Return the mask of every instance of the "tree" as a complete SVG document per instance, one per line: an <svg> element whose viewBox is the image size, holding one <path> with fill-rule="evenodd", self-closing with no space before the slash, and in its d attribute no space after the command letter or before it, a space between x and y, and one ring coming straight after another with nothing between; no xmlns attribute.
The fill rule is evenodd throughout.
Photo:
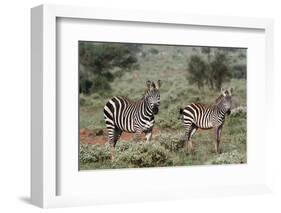
<svg viewBox="0 0 281 213"><path fill-rule="evenodd" d="M188 68L189 74L188 79L189 83L193 84L197 84L198 89L200 89L204 86L204 82L206 78L206 64L202 58L200 56L196 55L192 55L188 64Z"/></svg>
<svg viewBox="0 0 281 213"><path fill-rule="evenodd" d="M214 85L215 89L220 90L223 82L229 81L231 77L231 74L229 66L229 60L227 54L228 53L217 51L216 51L213 59L210 64L210 72L208 72L208 77L210 80L211 78L214 83Z"/></svg>
<svg viewBox="0 0 281 213"><path fill-rule="evenodd" d="M210 70L211 56L212 50L215 48L207 47L201 47L201 53L202 53L206 55L207 55L206 71L207 74L206 75L207 79L206 77L206 82L210 89L214 89L214 85L213 80L209 74L210 74Z"/></svg>
<svg viewBox="0 0 281 213"><path fill-rule="evenodd" d="M80 78L79 91L81 93L88 94L90 93L90 89L91 89L93 83L89 80L84 78Z"/></svg>
<svg viewBox="0 0 281 213"><path fill-rule="evenodd" d="M115 78L122 75L126 72L132 69L137 63L136 53L140 50L139 46L129 45L131 44L105 43L79 42L79 66L80 92L85 94L93 92L98 92L107 91L111 89L110 84Z"/></svg>
<svg viewBox="0 0 281 213"><path fill-rule="evenodd" d="M204 85L208 85L210 89L220 90L223 83L229 81L232 76L230 70L234 68L230 66L230 59L228 55L228 51L224 49L219 48L201 47L201 57L197 54L191 56L188 66L189 74L188 79L191 84L196 84L200 90Z"/></svg>
<svg viewBox="0 0 281 213"><path fill-rule="evenodd" d="M235 64L234 66L233 64L232 71L233 69L232 76L233 78L240 79L246 79L246 74L247 68L246 64Z"/></svg>

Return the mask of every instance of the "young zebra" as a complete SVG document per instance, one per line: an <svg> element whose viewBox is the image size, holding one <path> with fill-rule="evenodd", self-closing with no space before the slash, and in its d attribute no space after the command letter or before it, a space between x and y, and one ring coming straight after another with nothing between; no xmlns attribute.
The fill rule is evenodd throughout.
<svg viewBox="0 0 281 213"><path fill-rule="evenodd" d="M144 96L141 100L137 101L132 101L125 97L114 97L107 102L104 108L104 117L108 133L108 141L111 147L114 148L123 131L131 133L136 133L139 135L144 131L148 143L151 139L152 135L152 131L154 123L154 115L158 114L160 103L160 90L159 92L160 84L160 79L156 83L149 81L146 82L147 89Z"/></svg>
<svg viewBox="0 0 281 213"><path fill-rule="evenodd" d="M214 105L208 106L202 104L194 103L189 105L183 109L180 109L180 114L182 118L184 126L186 130L186 140L185 147L190 153L192 150L192 143L191 138L197 130L198 128L203 129L209 129L214 128L216 138L215 149L216 153L219 153L219 148L221 133L223 126L226 114L230 114L231 107L232 103L232 93L233 89L232 88L228 90L221 90L222 94L216 99L216 103Z"/></svg>

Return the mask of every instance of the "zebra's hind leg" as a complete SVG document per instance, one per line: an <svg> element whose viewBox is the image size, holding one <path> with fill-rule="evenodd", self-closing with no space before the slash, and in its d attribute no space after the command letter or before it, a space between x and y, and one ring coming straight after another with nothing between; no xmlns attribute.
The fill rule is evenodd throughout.
<svg viewBox="0 0 281 213"><path fill-rule="evenodd" d="M192 126L192 130L191 131L189 140L190 146L190 151L188 152L192 153L193 151L193 146L192 137L195 133L197 131L198 127L194 126Z"/></svg>
<svg viewBox="0 0 281 213"><path fill-rule="evenodd" d="M185 149L190 155L193 151L193 144L191 139L193 135L197 130L198 128L196 126L192 125L190 126L189 127L186 133L186 140L187 138L185 145Z"/></svg>
<svg viewBox="0 0 281 213"><path fill-rule="evenodd" d="M118 140L120 137L122 133L122 131L120 129L116 128L108 128L108 140L110 147L110 159L113 160L114 156L114 149Z"/></svg>
<svg viewBox="0 0 281 213"><path fill-rule="evenodd" d="M190 139L191 131L188 129L185 134L186 138L186 140L184 148L187 153L190 153L192 149L192 144L190 143L192 143Z"/></svg>

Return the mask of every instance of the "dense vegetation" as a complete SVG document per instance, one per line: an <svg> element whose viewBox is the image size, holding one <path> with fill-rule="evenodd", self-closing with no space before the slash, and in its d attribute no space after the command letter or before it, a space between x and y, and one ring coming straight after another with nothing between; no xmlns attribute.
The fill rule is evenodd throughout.
<svg viewBox="0 0 281 213"><path fill-rule="evenodd" d="M108 92L111 88L109 83L114 81L115 77L121 77L123 73L131 69L135 64L136 66L137 59L135 55L139 50L139 46L133 45L119 44L117 43L113 44L101 43L83 42L79 42L79 70L80 68L79 76L80 88L79 86L80 93L88 94L93 92L97 93Z"/></svg>
<svg viewBox="0 0 281 213"><path fill-rule="evenodd" d="M108 65L104 64L102 70L96 71L89 62L84 62L85 51L80 57L80 129L93 133L93 143L88 144L87 140L81 139L80 146L80 169L137 167L170 166L232 163L246 163L246 112L233 114L227 117L222 134L222 139L221 143L222 153L218 155L214 153L214 138L212 130L204 131L198 131L193 138L195 152L191 155L186 154L183 149L184 137L184 130L178 116L179 108L193 102L200 102L206 104L212 104L218 96L220 87L234 87L234 100L233 109L239 106L246 107L246 51L242 49L220 48L210 48L155 45L122 45L100 44L96 45L89 43L94 47L87 51L91 52L88 60L98 60L97 51L103 56L101 61L108 63L107 58L110 54L111 61ZM107 100L115 95L126 96L134 100L140 99L144 92L146 80L162 79L160 112L156 117L155 129L151 144L146 144L141 141L137 142L132 139L121 139L117 144L114 162L110 161L108 147L102 143L95 144L95 140L99 139L106 140L106 130L103 118L103 107ZM85 92L82 85L87 79L91 85ZM92 49L104 45L109 47L102 47L103 51ZM108 53L107 48L117 49ZM118 56L111 56L117 54Z"/></svg>

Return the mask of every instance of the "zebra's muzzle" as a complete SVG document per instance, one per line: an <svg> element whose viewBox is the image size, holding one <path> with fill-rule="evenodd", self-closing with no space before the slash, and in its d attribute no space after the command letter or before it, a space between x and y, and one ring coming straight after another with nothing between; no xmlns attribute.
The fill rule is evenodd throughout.
<svg viewBox="0 0 281 213"><path fill-rule="evenodd" d="M154 112L152 113L156 115L157 113L158 115L159 109L158 107L153 107L152 111Z"/></svg>

